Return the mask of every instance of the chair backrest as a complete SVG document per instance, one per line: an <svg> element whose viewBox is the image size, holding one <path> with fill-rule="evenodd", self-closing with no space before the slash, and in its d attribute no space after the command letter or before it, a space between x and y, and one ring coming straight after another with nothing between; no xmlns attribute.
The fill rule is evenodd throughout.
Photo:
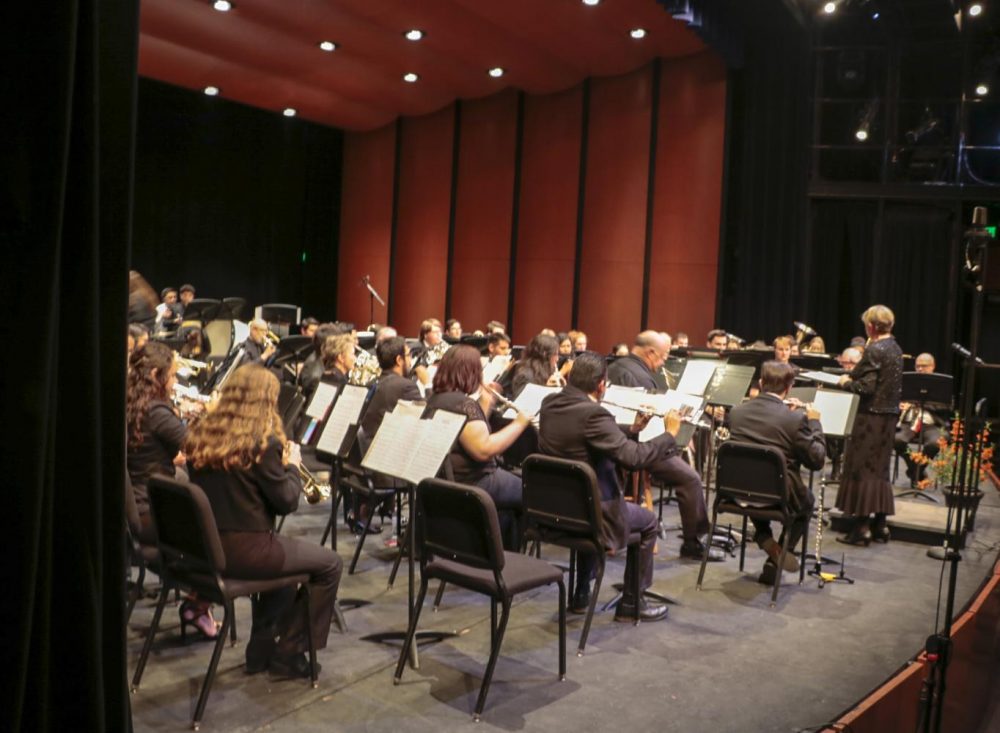
<svg viewBox="0 0 1000 733"><path fill-rule="evenodd" d="M497 573L503 568L505 559L497 513L493 500L485 491L477 487L432 478L421 481L416 492L416 529L422 563L427 561L429 554L478 568L490 569Z"/></svg>
<svg viewBox="0 0 1000 733"><path fill-rule="evenodd" d="M211 505L201 488L194 484L161 476L152 476L148 486L152 516L157 534L157 544L165 567L180 574L201 573L214 576L225 571L225 559Z"/></svg>
<svg viewBox="0 0 1000 733"><path fill-rule="evenodd" d="M283 427L286 434L293 435L296 424L305 407L305 398L298 386L287 383L283 383L279 392L278 411L282 418Z"/></svg>
<svg viewBox="0 0 1000 733"><path fill-rule="evenodd" d="M589 463L536 454L527 457L522 464L523 499L528 526L586 537L601 545L603 519L600 490L595 472Z"/></svg>
<svg viewBox="0 0 1000 733"><path fill-rule="evenodd" d="M789 495L785 476L786 470L786 459L782 452L773 447L728 440L720 446L717 457L716 489L719 497L730 499L742 504L761 505L787 503Z"/></svg>

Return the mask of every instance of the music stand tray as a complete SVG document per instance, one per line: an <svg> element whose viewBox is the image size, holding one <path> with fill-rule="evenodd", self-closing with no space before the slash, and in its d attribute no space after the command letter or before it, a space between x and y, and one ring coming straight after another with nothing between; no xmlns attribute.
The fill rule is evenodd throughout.
<svg viewBox="0 0 1000 733"><path fill-rule="evenodd" d="M755 367L738 365L727 363L717 368L706 392L706 399L709 404L731 408L741 403L749 388L755 373Z"/></svg>
<svg viewBox="0 0 1000 733"><path fill-rule="evenodd" d="M917 403L924 407L931 405L939 406L946 409L951 408L953 391L953 376L944 374L912 372L904 372L902 376L902 401Z"/></svg>
<svg viewBox="0 0 1000 733"><path fill-rule="evenodd" d="M217 319L222 304L219 300L204 298L194 298L184 309L183 320L200 321L203 325L209 321Z"/></svg>

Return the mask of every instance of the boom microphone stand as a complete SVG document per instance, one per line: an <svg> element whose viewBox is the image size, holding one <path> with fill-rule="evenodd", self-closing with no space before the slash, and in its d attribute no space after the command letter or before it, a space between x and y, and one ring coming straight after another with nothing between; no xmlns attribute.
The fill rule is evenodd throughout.
<svg viewBox="0 0 1000 733"><path fill-rule="evenodd" d="M361 280L361 284L365 285L369 293L370 301L370 313L369 324L375 323L374 314L374 305L376 301L382 306L386 308L386 304L377 291L373 286L369 275L365 275Z"/></svg>

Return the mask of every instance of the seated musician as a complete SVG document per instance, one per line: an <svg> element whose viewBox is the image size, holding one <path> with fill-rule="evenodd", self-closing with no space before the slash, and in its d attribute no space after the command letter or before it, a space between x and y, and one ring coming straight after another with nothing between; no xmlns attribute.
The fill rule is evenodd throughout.
<svg viewBox="0 0 1000 733"><path fill-rule="evenodd" d="M559 344L559 353L560 357L565 356L571 357L573 354L573 344L569 333L565 332L559 332L555 335Z"/></svg>
<svg viewBox="0 0 1000 733"><path fill-rule="evenodd" d="M676 446L672 445L659 462L654 476L674 488L680 511L683 540L680 551L681 558L701 560L704 550L700 536L708 532L709 525L702 483L696 471L682 459ZM662 392L665 388L657 376L669 353L670 341L664 334L654 331L645 331L637 335L631 353L626 357L619 359L609 366L607 372L607 383L627 387L639 387L650 392ZM709 557L710 561L722 561L725 555L716 548L710 548Z"/></svg>
<svg viewBox="0 0 1000 733"><path fill-rule="evenodd" d="M311 338L314 337L320 325L318 320L313 317L305 317L299 325L301 335Z"/></svg>
<svg viewBox="0 0 1000 733"><path fill-rule="evenodd" d="M444 335L447 339L453 343L458 342L461 340L463 332L461 322L456 319L448 319L445 324Z"/></svg>
<svg viewBox="0 0 1000 733"><path fill-rule="evenodd" d="M852 346L845 349L837 359L842 369L849 373L858 363L862 356L862 352L857 348Z"/></svg>
<svg viewBox="0 0 1000 733"><path fill-rule="evenodd" d="M687 332L678 331L675 339L673 342L673 346L679 348L687 348L689 345L689 338Z"/></svg>
<svg viewBox="0 0 1000 733"><path fill-rule="evenodd" d="M654 545L656 541L658 522L656 514L640 505L624 501L618 466L631 470L647 469L657 475L676 448L674 439L680 427L680 418L673 412L665 418L666 433L643 444L627 437L638 435L648 422L649 416L637 416L635 423L626 429L616 424L614 417L600 405L607 386L607 366L605 357L594 352L584 352L578 356L566 386L561 392L547 396L543 402L540 415L539 446L542 453L568 459L586 462L594 468L602 495L604 542L607 549L618 550L622 549L630 532L638 532L641 538L636 567L630 560L626 561L624 594L615 614L615 620L630 620L639 604L640 618L645 621L656 621L667 617L667 605L650 603L642 595L635 599L631 593L633 573L639 573L639 591L647 590L652 582ZM576 590L569 606L572 611L583 613L589 605L590 581L596 567L596 558L582 552L578 557Z"/></svg>
<svg viewBox="0 0 1000 733"><path fill-rule="evenodd" d="M783 335L775 338L773 342L774 354L774 360L788 365L791 356L794 340L791 336Z"/></svg>
<svg viewBox="0 0 1000 733"><path fill-rule="evenodd" d="M173 353L170 348L159 342L152 341L133 352L127 378L126 424L127 430L127 471L132 488L140 525L137 539L144 545L156 545L156 535L150 510L147 486L151 475L185 478L185 457L181 449L188 430L170 401L176 381L176 366ZM206 638L215 638L218 631L208 603L191 597L180 608L181 622L193 624Z"/></svg>
<svg viewBox="0 0 1000 733"><path fill-rule="evenodd" d="M184 283L179 290L179 300L180 314L182 318L187 307L196 297L196 291L194 286L189 283Z"/></svg>
<svg viewBox="0 0 1000 733"><path fill-rule="evenodd" d="M909 453L911 444L917 443L921 452L931 460L939 453L938 441L941 436L942 421L933 413L913 403L903 402L900 406L901 413L895 436L895 451L907 464L906 474L914 489L925 477L926 465L916 463ZM934 356L926 352L918 355L915 360L915 372L927 374L934 373L936 366Z"/></svg>
<svg viewBox="0 0 1000 733"><path fill-rule="evenodd" d="M161 290L161 302L156 308L156 320L153 333L162 334L175 331L182 321L182 309L178 302L178 291L174 288L168 287Z"/></svg>
<svg viewBox="0 0 1000 733"><path fill-rule="evenodd" d="M303 486L298 467L301 459L297 445L286 442L277 408L279 381L270 371L257 365L244 365L237 369L223 387L217 407L192 427L184 446L190 461L192 481L203 489L212 506L226 560L225 575L243 580L268 579L303 573L308 574L310 623L316 649L325 649L343 565L338 554L316 543L274 534L275 517L296 511ZM308 640L302 603L294 588L260 594L252 603L251 635L246 647L246 672L252 674L268 670L281 677L308 677Z"/></svg>
<svg viewBox="0 0 1000 733"><path fill-rule="evenodd" d="M324 370L320 382L341 387L348 384L348 376L355 363L355 339L349 332L332 336L328 336L323 344L321 352L321 358Z"/></svg>
<svg viewBox="0 0 1000 733"><path fill-rule="evenodd" d="M573 344L573 353L579 353L588 350L588 338L585 332L577 330L578 331L570 331Z"/></svg>
<svg viewBox="0 0 1000 733"><path fill-rule="evenodd" d="M129 354L144 346L149 340L149 331L147 327L140 323L131 323L128 327L128 338L131 340L129 346Z"/></svg>
<svg viewBox="0 0 1000 733"><path fill-rule="evenodd" d="M728 344L728 340L727 331L720 329L713 329L708 332L706 339L706 345L709 349L721 351L725 350Z"/></svg>
<svg viewBox="0 0 1000 733"><path fill-rule="evenodd" d="M515 400L528 383L549 386L561 386L562 378L557 368L558 354L558 343L554 337L538 334L530 341L525 350L523 358L513 368L513 373L511 385L511 392Z"/></svg>
<svg viewBox="0 0 1000 733"><path fill-rule="evenodd" d="M320 324L313 337L314 351L304 361L299 376L299 384L303 391L304 396L309 399L315 390L322 377L324 370L321 354L323 345L328 337L351 332L350 324L338 322Z"/></svg>
<svg viewBox="0 0 1000 733"><path fill-rule="evenodd" d="M630 350L628 345L624 342L619 342L612 346L612 348L610 352L610 356L615 357L624 357L628 355Z"/></svg>
<svg viewBox="0 0 1000 733"><path fill-rule="evenodd" d="M507 331L505 324L495 320L491 320L486 324L485 335L488 335L494 333L506 333Z"/></svg>
<svg viewBox="0 0 1000 733"><path fill-rule="evenodd" d="M511 339L506 333L500 332L492 332L487 339L487 356L491 359L495 356L506 356L510 354L511 348Z"/></svg>
<svg viewBox="0 0 1000 733"><path fill-rule="evenodd" d="M427 318L421 324L419 335L420 344L412 350L412 365L413 375L422 385L429 386L432 380L431 372L428 368L438 362L449 346L443 339L442 323L436 318Z"/></svg>
<svg viewBox="0 0 1000 733"><path fill-rule="evenodd" d="M492 498L498 510L506 550L517 550L520 546L516 517L523 508L521 478L499 466L497 457L509 448L531 423L531 417L519 412L513 421L498 431L491 433L488 418L494 404L494 394L482 385L482 370L480 356L476 349L468 345L457 345L444 354L433 380L433 394L427 401L427 416L432 416L437 409L465 415L467 420L449 455L449 462L455 481L476 486L485 490Z"/></svg>
<svg viewBox="0 0 1000 733"><path fill-rule="evenodd" d="M249 323L249 336L243 344L245 356L244 363L267 365L270 360L276 352L276 348L273 342L268 338L269 328L267 322L262 319L255 319Z"/></svg>
<svg viewBox="0 0 1000 733"><path fill-rule="evenodd" d="M817 335L810 340L805 349L805 353L826 354L826 349L825 342L822 337Z"/></svg>
<svg viewBox="0 0 1000 733"><path fill-rule="evenodd" d="M788 541L789 552L786 556L783 569L787 571L795 571L800 568L793 549L801 539L812 513L814 498L799 474L801 465L814 470L822 470L826 455L825 439L819 422L820 414L810 407L803 410L792 409L784 403L796 376L791 365L773 360L762 363L759 396L732 409L729 416L731 440L773 447L782 452L786 460L786 475L791 497L796 507L796 518L791 526ZM774 584L781 548L779 541L775 541L768 521L754 519L755 540L768 556L758 581L769 585Z"/></svg>

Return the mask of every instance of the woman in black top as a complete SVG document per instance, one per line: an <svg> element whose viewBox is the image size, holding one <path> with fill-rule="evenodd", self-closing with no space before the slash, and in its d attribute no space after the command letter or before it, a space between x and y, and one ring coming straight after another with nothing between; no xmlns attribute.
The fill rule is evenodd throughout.
<svg viewBox="0 0 1000 733"><path fill-rule="evenodd" d="M856 517L855 524L847 536L837 540L850 544L868 545L872 539L887 542L889 538L886 516L894 513L894 498L891 485L889 463L894 445L895 428L898 418L902 376L902 352L891 333L894 323L894 314L886 306L876 305L867 309L861 316L869 339L862 358L840 382L843 388L860 395L858 410L844 462L840 487L835 505L846 514ZM875 519L873 528L869 526L872 513Z"/></svg>
<svg viewBox="0 0 1000 733"><path fill-rule="evenodd" d="M325 649L343 563L336 553L313 542L306 542L275 534L275 517L296 510L302 486L298 468L301 459L297 445L286 442L277 408L279 383L272 373L258 365L246 365L238 369L224 385L217 406L192 428L184 447L191 466L191 480L204 490L213 509L226 559L226 575L241 579L266 579L302 573L309 573L310 620L315 647ZM307 676L310 668L304 652L309 648L302 604L293 588L263 594L253 603L251 637L246 648L246 672L254 673L269 669L280 676Z"/></svg>
<svg viewBox="0 0 1000 733"><path fill-rule="evenodd" d="M499 512L504 535L504 545L508 550L520 547L515 517L523 508L521 479L498 465L497 457L510 447L530 423L531 418L520 412L511 423L495 433L490 432L488 416L493 407L494 398L491 392L482 386L482 368L479 352L468 344L451 347L444 355L433 380L433 393L427 404L428 415L440 410L463 414L467 420L449 456L450 465L456 482L475 485L485 490L492 498Z"/></svg>
<svg viewBox="0 0 1000 733"><path fill-rule="evenodd" d="M559 344L557 338L543 334L538 334L531 340L526 348L524 357L514 368L512 383L512 392L515 399L527 384L531 383L540 385L561 386L564 382L560 373L557 368L559 353Z"/></svg>

